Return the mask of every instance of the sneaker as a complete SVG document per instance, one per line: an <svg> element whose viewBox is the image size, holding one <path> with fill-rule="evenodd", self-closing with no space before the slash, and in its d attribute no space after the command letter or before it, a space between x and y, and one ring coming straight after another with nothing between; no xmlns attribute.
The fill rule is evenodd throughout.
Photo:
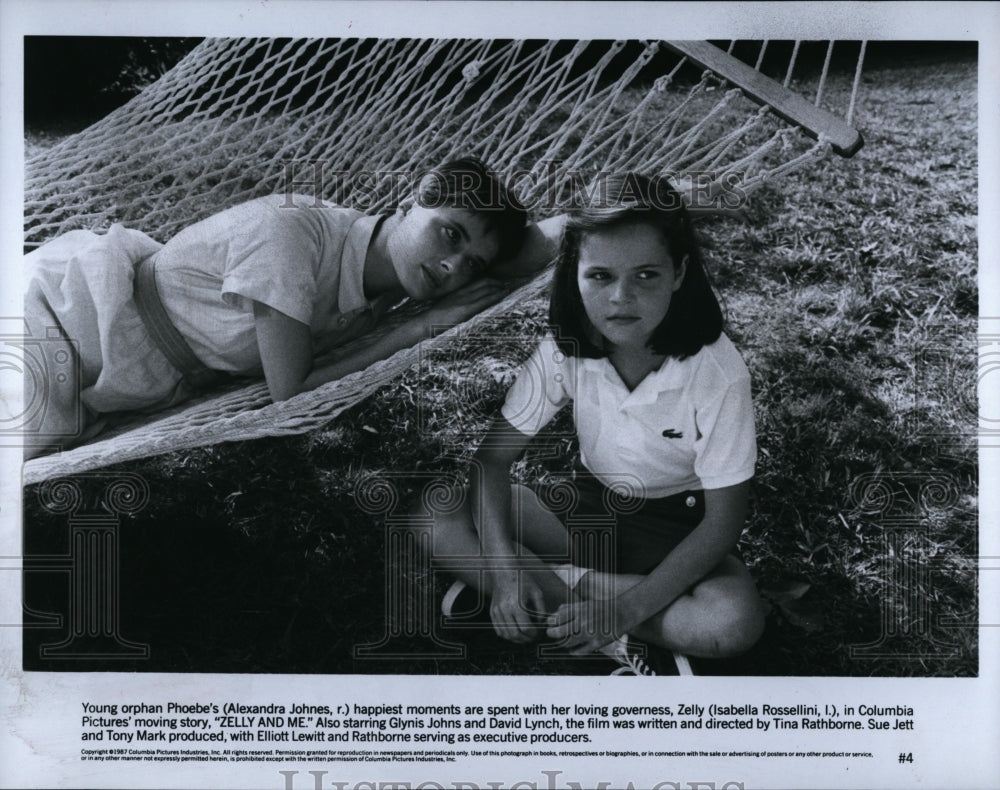
<svg viewBox="0 0 1000 790"><path fill-rule="evenodd" d="M442 614L446 617L454 617L458 600L467 591L472 590L462 580L455 580L447 590L441 604L441 608Z"/></svg>
<svg viewBox="0 0 1000 790"><path fill-rule="evenodd" d="M618 662L620 666L609 674L614 675L654 676L657 674L647 662L645 657L639 653L644 652L645 645L625 635L601 648L599 652Z"/></svg>
<svg viewBox="0 0 1000 790"><path fill-rule="evenodd" d="M441 605L441 610L444 617L445 625L475 625L483 623L492 624L485 596L461 580L455 580L446 592Z"/></svg>

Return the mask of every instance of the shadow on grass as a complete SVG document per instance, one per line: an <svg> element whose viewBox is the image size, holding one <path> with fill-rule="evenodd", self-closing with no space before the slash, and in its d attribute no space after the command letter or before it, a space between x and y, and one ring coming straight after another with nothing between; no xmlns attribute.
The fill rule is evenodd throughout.
<svg viewBox="0 0 1000 790"><path fill-rule="evenodd" d="M309 454L304 438L246 443L240 458L210 449L187 455L185 467L171 466L171 456L128 469L145 477L152 493L148 507L134 516L121 516L117 527L118 591L117 634L127 642L149 646L149 658L42 657L41 648L63 642L74 630L87 629L94 612L73 613L81 598L72 592L69 570L25 573L25 602L35 621L43 615L59 615L60 625L24 629L24 668L30 671L106 671L259 673L379 673L606 674L614 665L605 660L538 660L534 645L522 647L503 642L489 629L478 631L442 629L437 611L447 579L423 577L386 560L386 521L363 511L350 491L343 490L344 470L333 470ZM68 516L46 512L30 488L25 499L25 557L66 559L72 551ZM398 579L411 605L424 605L434 621L417 631L387 612L387 576ZM390 648L403 656L358 658L355 647L378 644L389 633L396 633ZM103 479L79 478L85 500L97 503ZM452 658L428 655L442 650L437 642L451 643ZM167 487L172 494L156 496Z"/></svg>

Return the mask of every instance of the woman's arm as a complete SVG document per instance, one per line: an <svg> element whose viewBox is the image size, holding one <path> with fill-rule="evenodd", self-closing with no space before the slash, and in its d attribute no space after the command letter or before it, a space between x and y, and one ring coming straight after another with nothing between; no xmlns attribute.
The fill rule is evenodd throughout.
<svg viewBox="0 0 1000 790"><path fill-rule="evenodd" d="M519 277L534 274L553 262L557 257L562 233L567 215L559 215L538 222L529 224L526 230L525 238L517 254L511 259L492 267L491 272L500 278Z"/></svg>
<svg viewBox="0 0 1000 790"><path fill-rule="evenodd" d="M302 391L304 381L312 366L312 340L309 326L263 303L254 301L254 318L258 346L262 367L272 400L276 402L286 399Z"/></svg>
<svg viewBox="0 0 1000 790"><path fill-rule="evenodd" d="M742 532L748 504L750 481L731 486L705 490L705 515L699 525L640 582L615 598L614 605L616 635L594 635L594 630L580 629L581 623L573 623L572 618L586 616L587 607L578 603L574 614L569 607L561 616L557 613L547 635L556 638L568 638L567 644L574 652L587 653L600 648L614 636L626 633L669 605L713 570L736 545Z"/></svg>
<svg viewBox="0 0 1000 790"><path fill-rule="evenodd" d="M523 242L518 252L514 257L491 268L491 272L500 278L514 278L533 275L555 261L559 251L561 238L568 215L562 214L528 225ZM693 217L712 216L725 216L747 221L745 209L716 206L691 205L691 199L686 201L689 215ZM686 195L690 195L690 184L688 182Z"/></svg>
<svg viewBox="0 0 1000 790"><path fill-rule="evenodd" d="M492 267L491 272L500 278L514 278L533 275L555 261L558 254L562 234L566 223L567 215L561 214L528 225L524 240L517 254L512 258ZM688 200L688 212L692 217L713 216L733 217L746 222L746 211L742 208L729 208L712 205L706 206L697 205L692 206Z"/></svg>
<svg viewBox="0 0 1000 790"><path fill-rule="evenodd" d="M263 303L254 302L255 325L263 372L273 401L280 401L365 368L429 337L434 326L459 323L502 297L508 291L504 285L493 280L481 279L449 295L424 312L399 325L370 344L353 350L346 346L335 360L314 368L313 351L310 327Z"/></svg>

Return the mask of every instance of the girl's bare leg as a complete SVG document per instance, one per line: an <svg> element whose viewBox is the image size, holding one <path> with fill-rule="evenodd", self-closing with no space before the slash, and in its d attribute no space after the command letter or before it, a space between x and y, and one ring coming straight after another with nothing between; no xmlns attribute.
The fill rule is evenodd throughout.
<svg viewBox="0 0 1000 790"><path fill-rule="evenodd" d="M569 592L565 584L546 561L565 562L568 555L568 535L561 522L549 511L542 506L533 492L524 486L514 485L511 489L512 534L519 550L515 561L541 588L549 613L568 600ZM421 503L412 511L413 527L416 531L429 530L431 556L434 566L448 570L467 584L490 595L490 577L468 559L482 556L481 542L473 519L470 498L466 490L461 506L447 513L432 513ZM540 616L546 613L532 613Z"/></svg>
<svg viewBox="0 0 1000 790"><path fill-rule="evenodd" d="M633 630L632 635L649 643L694 656L719 658L743 653L757 641L763 629L763 609L753 581L741 560L729 555L688 593L681 596L668 607ZM552 569L552 563L563 563L569 555L569 534L559 519L542 505L530 489L516 485L511 487L513 523L511 527L519 548L518 562L542 590L548 611L553 611L573 594L582 598L607 599L623 592L645 578L636 574L615 574L589 570L572 592ZM430 530L431 555L435 566L448 570L474 588L491 595L489 575L467 560L482 556L480 540L473 521L470 501L466 494L460 507L450 512L432 514L420 505L414 512L416 530Z"/></svg>
<svg viewBox="0 0 1000 790"><path fill-rule="evenodd" d="M697 657L719 658L742 654L759 639L764 627L763 607L750 574L742 561L730 555L686 594L679 597L668 607L633 630L632 635L652 644ZM624 592L645 578L635 574L617 574L589 571L578 584L576 591L583 598L606 599Z"/></svg>

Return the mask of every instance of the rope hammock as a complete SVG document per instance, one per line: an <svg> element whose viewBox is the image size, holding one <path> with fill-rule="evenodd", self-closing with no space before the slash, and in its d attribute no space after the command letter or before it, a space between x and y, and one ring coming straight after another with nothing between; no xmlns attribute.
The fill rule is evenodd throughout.
<svg viewBox="0 0 1000 790"><path fill-rule="evenodd" d="M799 49L797 42L777 79L761 71L769 44L763 41L753 66L707 42L589 42L581 41L212 39L203 42L156 83L96 124L32 158L27 164L25 195L25 249L76 228L100 230L118 222L165 242L183 227L245 200L290 189L368 212L389 208L404 195L421 171L461 154L477 155L515 183L515 191L537 219L567 210L576 191L598 173L628 169L676 174L677 182L716 197L735 184L744 192L832 151L849 157L862 143L851 125L864 50L860 48L849 107L839 116L822 105L832 42L812 102L790 89ZM25 463L25 484L161 453L228 441L304 433L322 425L417 362L419 353L449 343L469 322L364 370L274 405L263 382L228 388L168 412L135 418L89 444ZM471 321L498 314L545 289L544 274Z"/></svg>

